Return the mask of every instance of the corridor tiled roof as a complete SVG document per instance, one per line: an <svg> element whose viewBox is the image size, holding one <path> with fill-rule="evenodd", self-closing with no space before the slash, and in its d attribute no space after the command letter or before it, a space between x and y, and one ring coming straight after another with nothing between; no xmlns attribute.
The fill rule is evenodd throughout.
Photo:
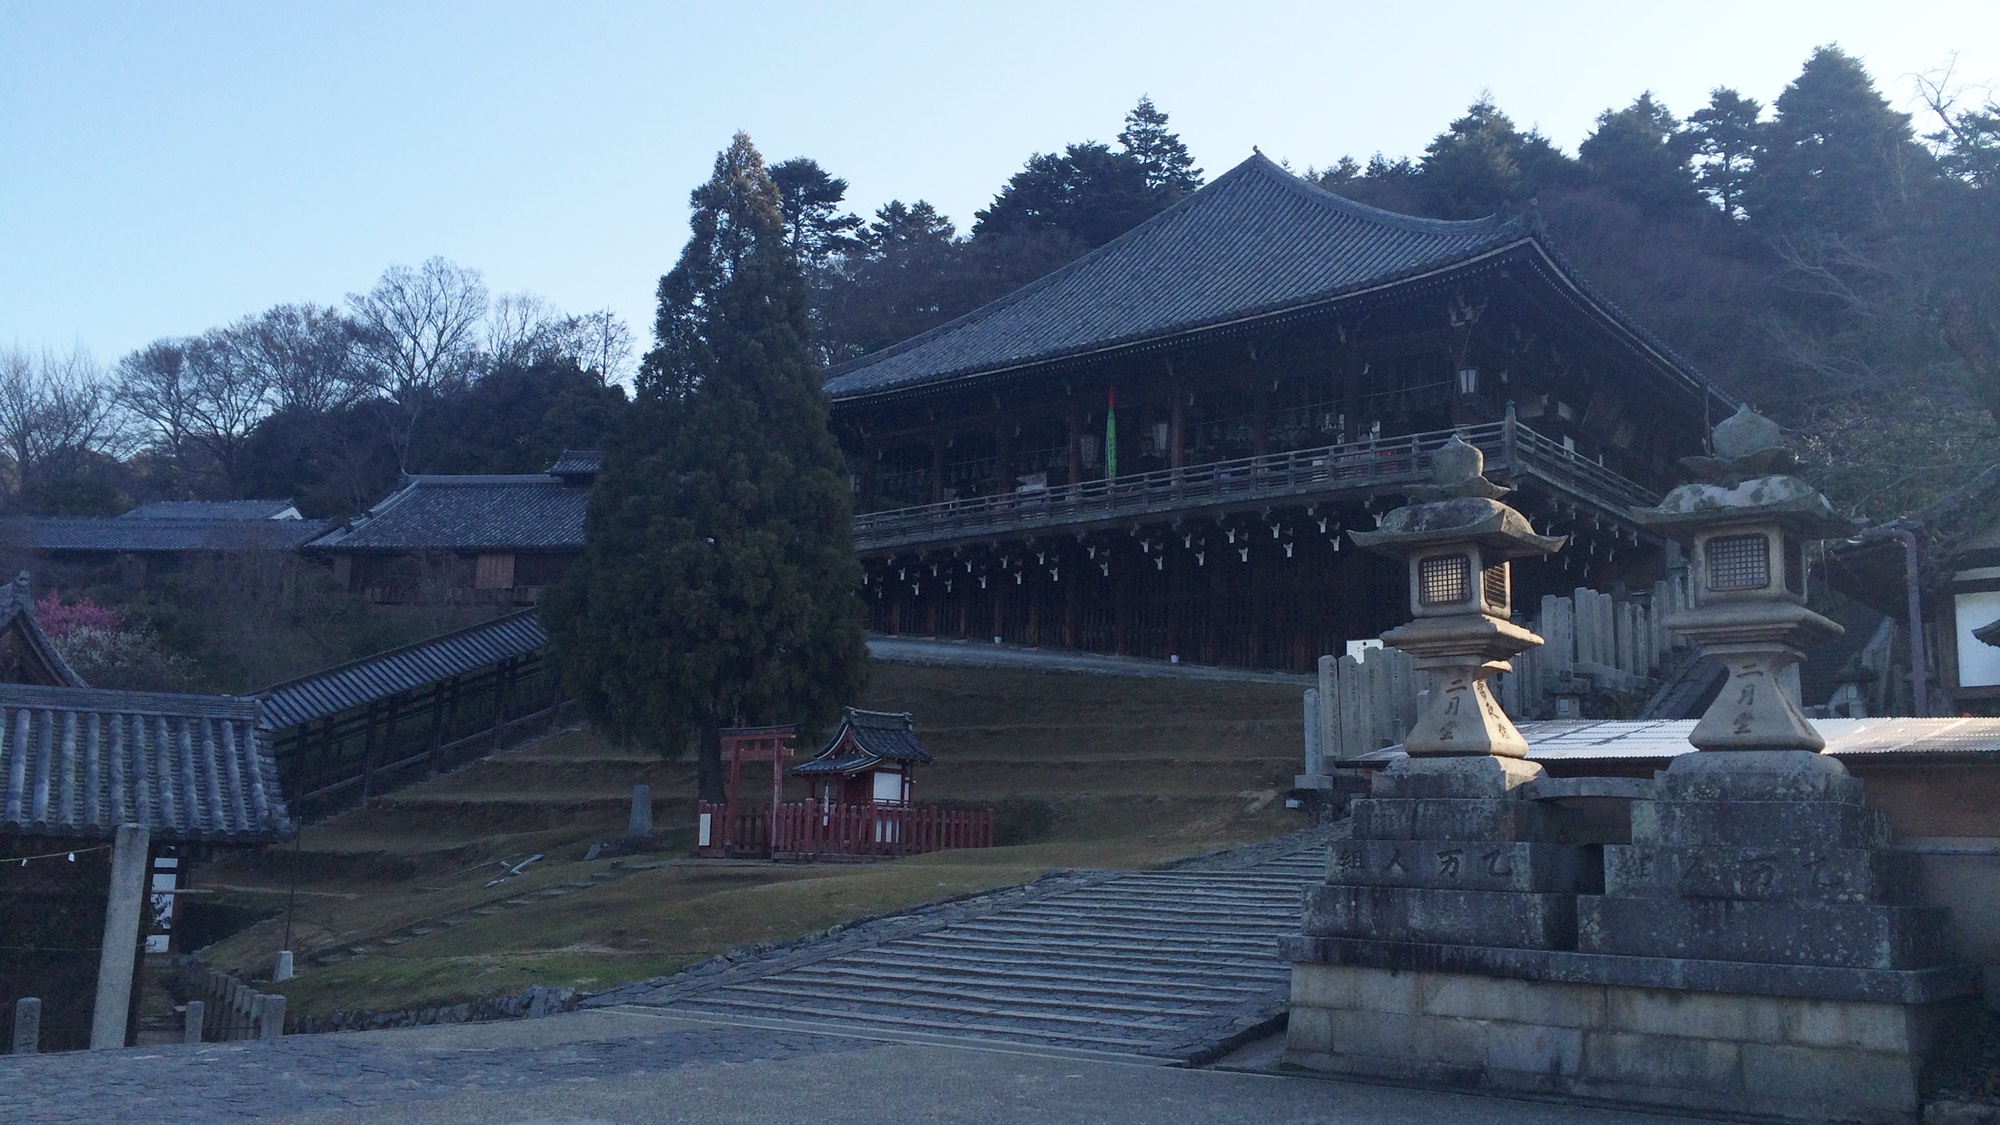
<svg viewBox="0 0 2000 1125"><path fill-rule="evenodd" d="M266 688L255 694L264 702L263 720L272 730L282 730L462 674L495 665L508 658L538 653L549 641L539 622L539 609L530 609L334 667Z"/></svg>
<svg viewBox="0 0 2000 1125"><path fill-rule="evenodd" d="M1254 155L1185 200L1052 274L929 332L830 369L826 390L835 400L1033 363L1274 312L1455 263L1532 238L1525 222L1493 218L1456 222L1409 217L1373 208L1314 187L1261 155Z"/></svg>
<svg viewBox="0 0 2000 1125"><path fill-rule="evenodd" d="M156 842L269 842L289 837L294 829L281 795L270 742L259 726L259 705L255 699L0 684L0 831L55 837L109 837L121 823L143 824Z"/></svg>
<svg viewBox="0 0 2000 1125"><path fill-rule="evenodd" d="M18 518L0 521L0 544L42 551L68 551L131 554L198 552L289 551L326 530L328 523L316 520L61 517L55 518Z"/></svg>
<svg viewBox="0 0 2000 1125"><path fill-rule="evenodd" d="M581 549L590 490L549 474L468 476L412 476L401 489L347 524L315 540L309 547L326 551L429 550Z"/></svg>

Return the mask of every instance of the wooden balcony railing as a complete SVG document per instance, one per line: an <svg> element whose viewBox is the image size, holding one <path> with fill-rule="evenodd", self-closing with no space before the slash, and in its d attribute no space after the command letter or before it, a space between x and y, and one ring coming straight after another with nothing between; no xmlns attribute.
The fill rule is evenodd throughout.
<svg viewBox="0 0 2000 1125"><path fill-rule="evenodd" d="M1490 476L1535 476L1608 513L1621 515L1632 506L1658 502L1650 491L1510 419L1504 422L1301 450L1151 472L1033 491L1024 491L860 514L852 521L856 549L866 552L1213 509L1368 494L1428 480L1431 454L1455 434L1484 451Z"/></svg>

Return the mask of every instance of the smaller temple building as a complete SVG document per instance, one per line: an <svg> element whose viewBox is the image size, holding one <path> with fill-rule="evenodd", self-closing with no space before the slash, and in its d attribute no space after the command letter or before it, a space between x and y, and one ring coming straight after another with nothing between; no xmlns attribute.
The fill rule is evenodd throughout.
<svg viewBox="0 0 2000 1125"><path fill-rule="evenodd" d="M791 775L809 780L821 805L884 805L908 808L912 805L913 767L935 760L916 740L912 714L863 710L851 707L844 709L840 724L821 751L813 758L792 768Z"/></svg>

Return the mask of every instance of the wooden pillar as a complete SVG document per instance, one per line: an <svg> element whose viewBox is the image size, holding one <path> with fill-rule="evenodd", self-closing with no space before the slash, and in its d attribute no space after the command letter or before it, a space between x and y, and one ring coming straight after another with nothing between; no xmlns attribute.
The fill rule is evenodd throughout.
<svg viewBox="0 0 2000 1125"><path fill-rule="evenodd" d="M395 742L402 708L403 698L401 692L391 696L388 704L389 710L382 741L382 755L385 765L395 762Z"/></svg>
<svg viewBox="0 0 2000 1125"><path fill-rule="evenodd" d="M856 512L869 512L875 510L875 478L876 466L881 450L875 438L865 438L862 443L859 473L859 485L856 503Z"/></svg>
<svg viewBox="0 0 2000 1125"><path fill-rule="evenodd" d="M994 436L995 458L995 495L1010 494L1014 489L1011 471L1011 439L1013 426L1011 422L1004 420L996 426Z"/></svg>
<svg viewBox="0 0 2000 1125"><path fill-rule="evenodd" d="M91 1028L90 1048L94 1050L123 1048L126 1044L133 998L141 919L149 864L149 831L139 824L125 824L116 829Z"/></svg>
<svg viewBox="0 0 2000 1125"><path fill-rule="evenodd" d="M494 711L491 734L491 747L495 752L500 748L504 731L506 710L512 689L517 659L510 657L503 662L497 674L494 705Z"/></svg>
<svg viewBox="0 0 2000 1125"><path fill-rule="evenodd" d="M937 503L944 500L944 480L946 464L946 440L941 434L933 437L931 442L932 454L932 465L930 479L930 503Z"/></svg>
<svg viewBox="0 0 2000 1125"><path fill-rule="evenodd" d="M368 706L366 714L366 727L364 737L364 755L362 767L361 802L364 806L372 794L372 773L377 750L377 730L379 722L380 706L379 702L371 702Z"/></svg>
<svg viewBox="0 0 2000 1125"><path fill-rule="evenodd" d="M1186 392L1176 384L1171 389L1171 402L1169 432L1169 464L1171 468L1178 469L1186 467L1185 442L1185 416Z"/></svg>
<svg viewBox="0 0 2000 1125"><path fill-rule="evenodd" d="M1270 453L1269 438L1269 385L1262 373L1253 368L1252 376L1255 381L1252 398L1253 402L1252 419L1252 456L1262 457Z"/></svg>
<svg viewBox="0 0 2000 1125"><path fill-rule="evenodd" d="M1083 480L1082 450L1083 428L1081 412L1073 406L1067 414L1069 463L1067 483L1073 486L1081 484Z"/></svg>

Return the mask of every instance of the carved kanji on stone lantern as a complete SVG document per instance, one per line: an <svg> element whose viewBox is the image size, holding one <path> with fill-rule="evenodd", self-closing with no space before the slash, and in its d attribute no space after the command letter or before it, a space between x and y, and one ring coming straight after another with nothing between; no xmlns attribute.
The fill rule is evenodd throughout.
<svg viewBox="0 0 2000 1125"><path fill-rule="evenodd" d="M1412 490L1413 504L1391 511L1374 532L1349 532L1357 545L1407 560L1413 621L1381 635L1384 643L1410 653L1417 668L1436 673L1439 684L1403 744L1412 757L1483 755L1524 758L1528 746L1491 694L1486 680L1511 668L1510 657L1542 643L1541 638L1510 620L1510 560L1558 551L1565 539L1536 534L1525 517L1497 499L1510 491L1483 478L1483 453L1454 436L1433 455L1433 484Z"/></svg>
<svg viewBox="0 0 2000 1125"><path fill-rule="evenodd" d="M1713 430L1714 457L1688 458L1682 463L1701 479L1674 489L1657 508L1633 510L1634 519L1690 546L1694 607L1665 621L1727 667L1729 681L1691 734L1690 743L1702 750L1820 750L1826 744L1781 684L1785 670L1799 662L1809 644L1840 635L1843 627L1806 607L1805 542L1815 539L1847 537L1857 524L1835 513L1826 499L1803 480L1782 473L1794 463L1776 425L1745 407Z"/></svg>

